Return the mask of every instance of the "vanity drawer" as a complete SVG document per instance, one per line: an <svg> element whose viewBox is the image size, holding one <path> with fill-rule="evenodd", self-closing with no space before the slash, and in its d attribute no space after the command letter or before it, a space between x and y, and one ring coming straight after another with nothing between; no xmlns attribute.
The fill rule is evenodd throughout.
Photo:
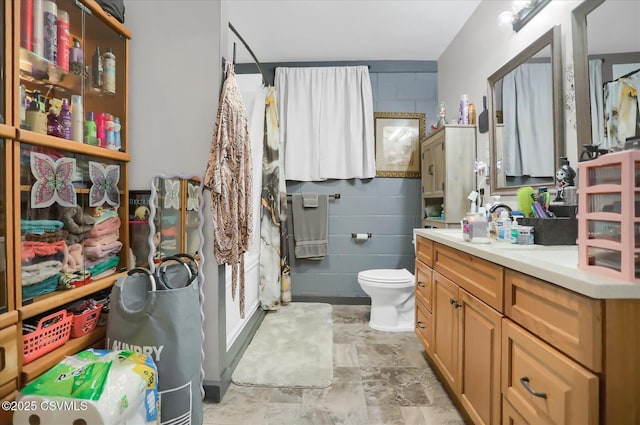
<svg viewBox="0 0 640 425"><path fill-rule="evenodd" d="M416 257L426 265L432 268L433 264L433 249L434 245L433 241L423 237L416 236Z"/></svg>
<svg viewBox="0 0 640 425"><path fill-rule="evenodd" d="M508 317L556 348L595 372L602 372L602 302L573 292L549 283L513 270L505 269L505 310Z"/></svg>
<svg viewBox="0 0 640 425"><path fill-rule="evenodd" d="M13 325L0 330L0 386L14 379L18 376L18 330L17 325Z"/></svg>
<svg viewBox="0 0 640 425"><path fill-rule="evenodd" d="M432 336L433 328L432 313L428 311L420 299L416 297L416 330L415 328L416 335L424 347L426 352L430 354L432 353Z"/></svg>
<svg viewBox="0 0 640 425"><path fill-rule="evenodd" d="M425 266L421 261L417 260L415 262L416 286L416 294L421 300L430 313L432 310L432 268Z"/></svg>
<svg viewBox="0 0 640 425"><path fill-rule="evenodd" d="M505 398L521 415L533 424L582 425L596 425L599 419L598 400L599 394L598 377L563 354L553 348L508 319L503 319L502 328L502 392Z"/></svg>
<svg viewBox="0 0 640 425"><path fill-rule="evenodd" d="M504 312L503 305L504 293L504 282L503 267L493 263L438 243L434 243L434 264L433 269L450 279L470 293L502 313Z"/></svg>

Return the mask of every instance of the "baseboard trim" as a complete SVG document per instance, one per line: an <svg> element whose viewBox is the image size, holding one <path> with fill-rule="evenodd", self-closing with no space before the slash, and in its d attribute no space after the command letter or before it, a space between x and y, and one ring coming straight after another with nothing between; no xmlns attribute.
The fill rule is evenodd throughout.
<svg viewBox="0 0 640 425"><path fill-rule="evenodd" d="M303 295L299 296L292 296L292 302L313 302L326 303L334 305L370 305L372 300L368 297L362 297L358 296L350 297L342 297L320 296L310 296Z"/></svg>

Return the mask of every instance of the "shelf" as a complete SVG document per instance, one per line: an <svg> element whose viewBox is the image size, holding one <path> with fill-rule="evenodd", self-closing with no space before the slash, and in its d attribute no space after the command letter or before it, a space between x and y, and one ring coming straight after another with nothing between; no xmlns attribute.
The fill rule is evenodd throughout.
<svg viewBox="0 0 640 425"><path fill-rule="evenodd" d="M42 86L60 88L75 93L81 92L82 84L82 78L68 71L63 70L51 62L26 49L21 48L19 61L20 79L33 84Z"/></svg>
<svg viewBox="0 0 640 425"><path fill-rule="evenodd" d="M122 36L128 39L131 39L131 33L125 26L103 10L101 6L94 0L83 0L86 6L91 12L102 20L110 27L117 32Z"/></svg>
<svg viewBox="0 0 640 425"><path fill-rule="evenodd" d="M110 287L114 284L116 279L126 275L126 271L120 273L116 273L107 277L85 285L75 289L63 290L59 290L35 298L33 302L18 308L22 320L26 319L86 296Z"/></svg>
<svg viewBox="0 0 640 425"><path fill-rule="evenodd" d="M81 188L75 187L75 192L78 194L89 194L91 189L87 188ZM23 192L30 192L32 188L32 186L28 185L21 185L20 187L20 191ZM120 195L124 195L126 191L122 190L118 191Z"/></svg>
<svg viewBox="0 0 640 425"><path fill-rule="evenodd" d="M125 152L116 151L67 140L52 136L36 133L28 130L18 129L17 139L21 142L44 147L87 155L88 156L99 157L116 161L130 162L131 158L129 154Z"/></svg>
<svg viewBox="0 0 640 425"><path fill-rule="evenodd" d="M106 326L97 328L88 334L78 338L69 339L64 345L50 352L26 365L22 367L22 381L23 385L36 378L57 364L65 358L93 345L98 342L104 339L106 335Z"/></svg>

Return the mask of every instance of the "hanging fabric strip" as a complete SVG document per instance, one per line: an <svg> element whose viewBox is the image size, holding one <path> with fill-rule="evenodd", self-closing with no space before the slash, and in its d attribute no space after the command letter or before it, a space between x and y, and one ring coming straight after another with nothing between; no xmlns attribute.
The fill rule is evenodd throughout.
<svg viewBox="0 0 640 425"><path fill-rule="evenodd" d="M214 251L218 264L229 264L232 268L232 297L234 300L239 282L240 316L244 318L244 254L248 248L252 228L251 185L251 153L247 117L241 94L236 81L233 64L227 63L227 77L223 85L216 121L212 145L203 183L205 188L211 191L211 208L214 231Z"/></svg>
<svg viewBox="0 0 640 425"><path fill-rule="evenodd" d="M280 144L276 98L276 91L274 87L268 87L265 103L265 130L263 154L263 180L261 204L262 208L261 231L260 270L259 296L261 307L266 310L277 309L283 303L291 301L291 284L286 239L286 189L280 149Z"/></svg>

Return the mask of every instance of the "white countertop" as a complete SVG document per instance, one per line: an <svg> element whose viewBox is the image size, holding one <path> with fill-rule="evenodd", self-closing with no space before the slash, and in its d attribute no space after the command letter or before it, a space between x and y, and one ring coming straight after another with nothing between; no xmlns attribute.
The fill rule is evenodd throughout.
<svg viewBox="0 0 640 425"><path fill-rule="evenodd" d="M414 229L415 234L503 266L538 278L595 299L640 299L640 284L610 277L597 273L578 268L578 249L576 245L568 246L516 245L503 242L493 242L489 244L476 244L464 241L461 229Z"/></svg>

